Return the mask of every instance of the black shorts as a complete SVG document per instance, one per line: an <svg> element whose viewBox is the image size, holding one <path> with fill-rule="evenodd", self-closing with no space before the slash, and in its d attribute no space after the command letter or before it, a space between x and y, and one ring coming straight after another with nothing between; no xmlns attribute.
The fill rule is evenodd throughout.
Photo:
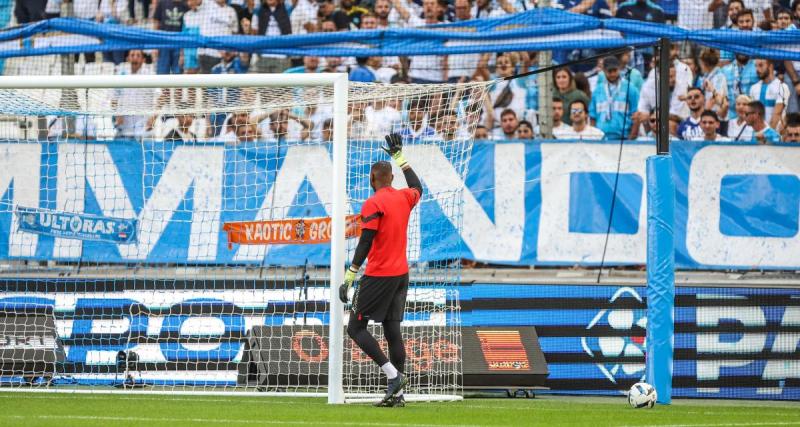
<svg viewBox="0 0 800 427"><path fill-rule="evenodd" d="M360 319L372 320L376 322L381 322L385 320L402 321L409 284L409 274L398 276L379 277L373 276L362 276L354 300L352 311Z"/></svg>

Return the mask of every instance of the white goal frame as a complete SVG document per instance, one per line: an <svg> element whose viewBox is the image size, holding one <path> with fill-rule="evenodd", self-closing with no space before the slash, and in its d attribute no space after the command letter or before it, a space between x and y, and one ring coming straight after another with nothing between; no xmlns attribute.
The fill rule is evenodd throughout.
<svg viewBox="0 0 800 427"><path fill-rule="evenodd" d="M331 220L330 296L329 363L327 401L331 404L344 404L343 371L344 305L337 297L338 286L343 280L345 260L345 222L347 155L347 126L349 81L347 73L320 73L315 74L234 74L148 75L58 76L6 76L0 77L0 89L55 89L170 88L223 88L309 86L328 86L333 88L333 190ZM226 393L235 395L240 393Z"/></svg>

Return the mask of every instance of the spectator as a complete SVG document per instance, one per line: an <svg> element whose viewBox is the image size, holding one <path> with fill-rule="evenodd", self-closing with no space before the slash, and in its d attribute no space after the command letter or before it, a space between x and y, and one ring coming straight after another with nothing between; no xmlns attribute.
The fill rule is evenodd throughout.
<svg viewBox="0 0 800 427"><path fill-rule="evenodd" d="M636 112L633 116L633 121L632 132L636 132L630 139L635 139L637 135L646 134L646 129L641 129L642 126L647 127L649 119L655 118L651 113L657 108L657 99L655 74L651 73L648 77L643 86ZM669 109L670 114L683 118L687 117L689 113L688 107L684 101L689 88L688 84L680 86L677 85L677 71L674 62L670 62L669 67L670 108Z"/></svg>
<svg viewBox="0 0 800 427"><path fill-rule="evenodd" d="M235 140L239 143L248 143L258 141L261 137L257 126L255 123L251 123L247 122L240 125L235 128Z"/></svg>
<svg viewBox="0 0 800 427"><path fill-rule="evenodd" d="M604 133L602 130L592 126L588 123L587 106L583 100L578 99L572 102L570 106L570 113L572 121L572 126L563 131L554 132L555 139L576 140L599 140L604 138Z"/></svg>
<svg viewBox="0 0 800 427"><path fill-rule="evenodd" d="M151 0L138 0L141 5L142 11L142 20L147 20L150 16L150 6ZM128 0L128 13L132 22L137 20L136 15L136 9L135 4L137 0Z"/></svg>
<svg viewBox="0 0 800 427"><path fill-rule="evenodd" d="M760 144L771 144L780 142L780 137L779 133L769 126L765 121L765 107L760 101L752 101L748 106L745 114L747 123L753 130L751 141Z"/></svg>
<svg viewBox="0 0 800 427"><path fill-rule="evenodd" d="M239 33L243 34L247 34L251 31L252 20L257 8L256 7L256 0L241 0L240 3L231 2L230 6L235 10L239 24Z"/></svg>
<svg viewBox="0 0 800 427"><path fill-rule="evenodd" d="M249 61L249 54L245 53L240 54L230 51L221 51L221 61L211 69L211 74L242 74L247 72ZM227 106L234 106L241 98L241 88L227 87L229 88L209 88L206 91L210 100L216 108ZM214 112L209 114L209 120L211 127L210 132L208 136L218 136L222 129L227 116L227 113Z"/></svg>
<svg viewBox="0 0 800 427"><path fill-rule="evenodd" d="M44 19L51 19L55 18L60 17L61 13L61 8L62 0L47 0L46 5L44 11ZM21 21L17 23L22 24Z"/></svg>
<svg viewBox="0 0 800 427"><path fill-rule="evenodd" d="M553 95L554 99L560 99L564 105L570 105L574 101L580 99L588 104L590 98L582 91L577 89L574 77L571 71L567 68L561 68L554 71L553 81L554 81ZM569 114L565 115L562 120L566 125L571 125L571 119Z"/></svg>
<svg viewBox="0 0 800 427"><path fill-rule="evenodd" d="M752 9L744 9L736 15L736 29L743 31L753 31L755 24L754 15ZM733 61L734 57L734 53L727 51L722 51L720 54L722 60L727 63Z"/></svg>
<svg viewBox="0 0 800 427"><path fill-rule="evenodd" d="M254 14L251 24L250 34L272 36L278 36L292 34L292 24L285 6L283 0L264 0L258 12ZM252 56L255 62L253 67L251 67L251 71L259 73L278 73L282 72L288 68L290 64L289 59L284 55L266 54Z"/></svg>
<svg viewBox="0 0 800 427"><path fill-rule="evenodd" d="M693 0L687 1L685 0L678 3L678 10L677 25L682 28L690 30L704 30L712 28L713 20L713 11L711 10L714 0Z"/></svg>
<svg viewBox="0 0 800 427"><path fill-rule="evenodd" d="M557 0L550 6L556 9L561 9L573 13L584 14L592 10L595 4L595 0Z"/></svg>
<svg viewBox="0 0 800 427"><path fill-rule="evenodd" d="M355 82L364 82L371 83L377 81L377 72L381 65L381 57L377 56L372 57L357 57L356 60L358 66L351 71L349 75L349 80Z"/></svg>
<svg viewBox="0 0 800 427"><path fill-rule="evenodd" d="M320 22L319 25L319 32L335 32L340 31L337 27L337 26L334 20L329 18L326 18L326 19ZM345 31L347 30L343 30L341 31Z"/></svg>
<svg viewBox="0 0 800 427"><path fill-rule="evenodd" d="M703 132L700 126L701 115L705 108L705 97L703 91L698 88L694 87L688 90L686 98L686 103L690 112L689 116L680 122L677 133L681 140L694 140L703 136Z"/></svg>
<svg viewBox="0 0 800 427"><path fill-rule="evenodd" d="M447 56L447 81L451 83L462 83L467 82L476 71L482 56L480 53L472 53L468 54L455 54ZM472 19L472 6L473 0L455 0L454 4L455 18L458 23Z"/></svg>
<svg viewBox="0 0 800 427"><path fill-rule="evenodd" d="M476 18L489 18L501 16L505 15L507 13L513 13L513 7L509 10L504 10L504 8L497 8L492 6L492 0L476 0L475 5L472 12L472 16ZM510 6L510 2L506 1L501 2L501 6L508 7Z"/></svg>
<svg viewBox="0 0 800 427"><path fill-rule="evenodd" d="M632 113L635 107L630 107L638 105L639 92L624 78L619 75L620 63L616 57L606 57L604 63L605 81L597 85L592 95L589 107L589 114L596 126L605 134L608 139L621 139L627 137L630 131Z"/></svg>
<svg viewBox="0 0 800 427"><path fill-rule="evenodd" d="M509 109L513 110L518 118L524 115L526 108L526 104L527 90L519 78L496 83L489 93L489 97L494 113L489 124L501 121L500 115L504 109ZM501 79L515 75L516 64L519 58L518 53L502 53L497 56L495 70L497 79ZM485 62L482 62L481 69L485 69ZM523 68L521 72L526 72L527 68Z"/></svg>
<svg viewBox="0 0 800 427"><path fill-rule="evenodd" d="M183 29L183 16L189 9L184 0L159 0L154 12L155 29L163 31L174 32L181 32ZM158 57L156 65L156 72L159 74L182 74L180 60L181 50L177 48L171 49L162 49L158 51Z"/></svg>
<svg viewBox="0 0 800 427"><path fill-rule="evenodd" d="M752 31L755 27L755 19L754 14L752 9L745 8L736 17L736 29L743 31Z"/></svg>
<svg viewBox="0 0 800 427"><path fill-rule="evenodd" d="M728 91L729 105L735 105L737 99L739 95L749 95L751 87L758 81L758 76L756 71L755 62L745 55L736 54L734 62L722 67L722 71L726 78L728 85ZM731 111L729 107L729 121L737 117L738 111Z"/></svg>
<svg viewBox="0 0 800 427"><path fill-rule="evenodd" d="M682 121L681 117L676 115L670 114L669 119L669 124L670 141L681 139L679 137L678 130L679 126Z"/></svg>
<svg viewBox="0 0 800 427"><path fill-rule="evenodd" d="M377 16L373 13L369 12L361 16L361 23L360 30L373 30L378 29L378 20Z"/></svg>
<svg viewBox="0 0 800 427"><path fill-rule="evenodd" d="M657 136L656 134L658 126L656 111L652 110L650 113L636 112L640 116L636 119L631 131L630 140L655 140ZM638 122L639 126L636 125Z"/></svg>
<svg viewBox="0 0 800 427"><path fill-rule="evenodd" d="M457 114L452 110L448 108L440 113L434 122L434 126L436 130L436 139L448 142L458 139L458 123Z"/></svg>
<svg viewBox="0 0 800 427"><path fill-rule="evenodd" d="M211 74L242 74L248 72L249 54L245 53L238 54L232 51L221 51L221 61L211 69Z"/></svg>
<svg viewBox="0 0 800 427"><path fill-rule="evenodd" d="M679 50L677 44L671 44L670 56L672 63L670 66L675 68L675 77L674 90L671 102L670 113L678 115L682 119L688 115L688 111L683 100L688 89L694 80L694 74L689 66L679 59ZM656 73L658 69L658 57L653 57L653 66L649 73L642 87L641 93L648 92L645 96L646 108L639 106L638 111L646 112L655 107L656 97ZM675 93L677 93L677 100L675 94Z"/></svg>
<svg viewBox="0 0 800 427"><path fill-rule="evenodd" d="M339 57L323 57L324 64L319 72L325 73L329 73L340 72L346 71L346 67L342 65L343 60Z"/></svg>
<svg viewBox="0 0 800 427"><path fill-rule="evenodd" d="M154 100L154 93L152 89L131 88L115 89L112 100L112 107L119 111L146 111L151 108ZM120 114L115 117L115 124L119 136L123 138L141 138L146 136L148 128L148 118L143 115L130 115ZM144 66L145 56L141 49L129 50L127 62L120 67L119 74L124 75L141 75L152 74L151 70Z"/></svg>
<svg viewBox="0 0 800 427"><path fill-rule="evenodd" d="M727 136L735 141L748 141L752 139L752 135L753 129L746 123L746 115L749 103L753 100L747 95L742 94L737 97L735 101L735 109L736 113L735 118L730 119L728 123Z"/></svg>
<svg viewBox="0 0 800 427"><path fill-rule="evenodd" d="M480 141L489 139L489 134L487 126L481 125L480 124L476 126L474 134L474 139Z"/></svg>
<svg viewBox="0 0 800 427"><path fill-rule="evenodd" d="M552 103L552 132L554 136L559 132L565 132L571 130L571 126L561 122L564 115L564 104L562 100L558 98L553 98Z"/></svg>
<svg viewBox="0 0 800 427"><path fill-rule="evenodd" d="M185 13L184 18L184 26L198 29L200 35L207 36L220 36L233 34L237 31L239 26L235 10L226 4L224 0L186 0L190 10ZM220 62L221 58L220 52L216 49L202 48L198 50L198 72L205 74L209 74L213 66Z"/></svg>
<svg viewBox="0 0 800 427"><path fill-rule="evenodd" d="M619 5L615 17L617 18L630 19L648 22L663 23L666 21L664 11L656 4L648 0L629 0Z"/></svg>
<svg viewBox="0 0 800 427"><path fill-rule="evenodd" d="M590 11L591 15L601 19L613 18L616 14L617 7L618 5L617 0L596 0L591 10Z"/></svg>
<svg viewBox="0 0 800 427"><path fill-rule="evenodd" d="M754 25L755 26L759 25L762 21L773 22L772 6L773 0L744 0L744 8L749 9L753 11Z"/></svg>
<svg viewBox="0 0 800 427"><path fill-rule="evenodd" d="M783 141L789 143L800 143L800 121L796 121L792 122L789 122L785 128L783 137Z"/></svg>
<svg viewBox="0 0 800 427"><path fill-rule="evenodd" d="M573 79L575 83L575 87L586 95L588 100L591 96L592 91L587 75L581 72L578 72L573 75Z"/></svg>
<svg viewBox="0 0 800 427"><path fill-rule="evenodd" d="M506 108L501 112L500 119L500 128L494 131L493 139L500 140L510 140L515 139L519 121L517 115L514 110Z"/></svg>
<svg viewBox="0 0 800 427"><path fill-rule="evenodd" d="M412 83L440 83L446 81L448 76L447 63L444 57L437 55L428 55L424 56L410 56L407 74L410 78ZM443 11L437 0L423 0L422 18L411 13L401 2L401 0L394 0L394 6L407 27L420 27L439 23L443 15Z"/></svg>
<svg viewBox="0 0 800 427"><path fill-rule="evenodd" d="M744 4L742 0L729 0L728 5L727 14L730 22L725 28L732 29L737 29L738 27L736 22L736 18L741 11L745 9Z"/></svg>
<svg viewBox="0 0 800 427"><path fill-rule="evenodd" d="M334 119L330 118L325 120L322 124L321 137L321 142L329 142L329 143L333 141L333 120Z"/></svg>
<svg viewBox="0 0 800 427"><path fill-rule="evenodd" d="M253 122L259 122L259 131L262 141L273 143L280 143L299 140L304 127L312 128L313 124L308 120L304 119L292 114L285 108L281 108L270 113L267 120L259 121L260 117L256 119L249 119Z"/></svg>
<svg viewBox="0 0 800 427"><path fill-rule="evenodd" d="M397 132L402 136L404 140L417 140L435 138L436 132L429 124L427 114L430 106L426 99L416 99L410 100L407 112L407 122Z"/></svg>
<svg viewBox="0 0 800 427"><path fill-rule="evenodd" d="M791 4L791 8L790 8L793 14L793 18L796 22L800 22L800 0L793 0Z"/></svg>
<svg viewBox="0 0 800 427"><path fill-rule="evenodd" d="M356 29L361 27L361 19L364 14L370 13L368 9L358 6L354 0L339 0L341 10L348 16L350 23L350 29Z"/></svg>
<svg viewBox="0 0 800 427"><path fill-rule="evenodd" d="M775 77L774 67L771 61L763 59L756 59L755 62L756 71L759 79L751 88L749 94L752 99L760 102L765 108L765 119L771 128L778 129L785 113L785 105L788 98L788 88L785 84Z"/></svg>
<svg viewBox="0 0 800 427"><path fill-rule="evenodd" d="M284 71L284 73L317 73L319 70L320 61L319 57L315 56L308 55L303 57L303 65L289 68Z"/></svg>
<svg viewBox="0 0 800 427"><path fill-rule="evenodd" d="M778 30L782 30L797 29L793 22L792 13L787 9L780 9L776 15L776 25Z"/></svg>
<svg viewBox="0 0 800 427"><path fill-rule="evenodd" d="M350 19L344 11L340 10L334 5L333 0L320 0L318 3L318 9L317 13L318 21L321 27L322 23L326 21L331 21L335 27L335 31L350 30ZM277 0L269 0L272 1L279 1Z"/></svg>
<svg viewBox="0 0 800 427"><path fill-rule="evenodd" d="M94 19L96 22L112 24L123 24L128 21L126 3L122 0L101 0ZM127 55L127 51L123 50L117 51L107 51L103 53L103 61L108 62L113 62L114 65L118 65L124 62ZM88 62L93 62L95 58L93 52L86 55Z"/></svg>
<svg viewBox="0 0 800 427"><path fill-rule="evenodd" d="M389 28L398 26L398 22L399 17L397 13L393 8L392 4L392 0L375 0L373 12L378 19L378 23L377 24L378 28Z"/></svg>
<svg viewBox="0 0 800 427"><path fill-rule="evenodd" d="M729 138L721 136L718 132L720 128L720 121L716 113L711 110L704 110L701 114L700 127L702 131L702 135L693 139L694 140L713 142L716 141L721 142L730 140Z"/></svg>
<svg viewBox="0 0 800 427"><path fill-rule="evenodd" d="M729 103L727 78L719 67L719 54L717 50L709 48L705 48L701 53L699 59L701 69L703 73L700 85L703 90L706 101L705 108L714 111L727 127Z"/></svg>
<svg viewBox="0 0 800 427"><path fill-rule="evenodd" d="M21 25L42 20L45 18L45 9L47 5L47 0L15 0L14 16L16 17L17 23Z"/></svg>
<svg viewBox="0 0 800 427"><path fill-rule="evenodd" d="M523 140L533 140L534 136L533 127L531 123L527 120L523 120L519 122L517 129L516 139Z"/></svg>
<svg viewBox="0 0 800 427"><path fill-rule="evenodd" d="M619 60L620 68L620 72L625 78L637 91L641 92L644 81L639 70L629 66L631 55L630 51L628 51L615 55L615 59ZM605 73L601 70L597 73L594 87L595 87L605 81Z"/></svg>
<svg viewBox="0 0 800 427"><path fill-rule="evenodd" d="M166 141L172 143L194 143L198 141L198 136L191 130L194 120L194 116L186 111L184 111L190 107L188 104L184 106L178 106L180 112L174 116L175 123L163 139Z"/></svg>

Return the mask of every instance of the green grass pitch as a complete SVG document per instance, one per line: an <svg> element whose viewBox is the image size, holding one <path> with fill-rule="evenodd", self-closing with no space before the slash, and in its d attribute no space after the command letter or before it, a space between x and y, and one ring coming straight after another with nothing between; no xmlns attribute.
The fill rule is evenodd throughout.
<svg viewBox="0 0 800 427"><path fill-rule="evenodd" d="M458 402L436 403L410 403L404 408L376 408L366 405L327 405L323 399L229 396L171 396L148 394L90 394L10 393L0 393L0 425L31 426L195 426L199 425L236 426L267 425L326 426L377 426L382 427L412 425L443 426L467 426L568 425L598 427L609 426L800 426L800 403L677 400L673 405L638 410L630 408L624 398L570 397L543 396L532 399L468 399Z"/></svg>

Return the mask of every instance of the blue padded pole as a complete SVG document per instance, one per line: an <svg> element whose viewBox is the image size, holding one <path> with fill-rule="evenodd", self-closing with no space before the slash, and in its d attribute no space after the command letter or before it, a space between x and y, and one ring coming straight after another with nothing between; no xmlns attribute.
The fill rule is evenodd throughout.
<svg viewBox="0 0 800 427"><path fill-rule="evenodd" d="M673 233L675 202L675 187L672 176L673 160L670 155L659 155L649 157L646 164L647 178L647 317L646 380L656 388L659 404L671 404L674 336L674 238Z"/></svg>

